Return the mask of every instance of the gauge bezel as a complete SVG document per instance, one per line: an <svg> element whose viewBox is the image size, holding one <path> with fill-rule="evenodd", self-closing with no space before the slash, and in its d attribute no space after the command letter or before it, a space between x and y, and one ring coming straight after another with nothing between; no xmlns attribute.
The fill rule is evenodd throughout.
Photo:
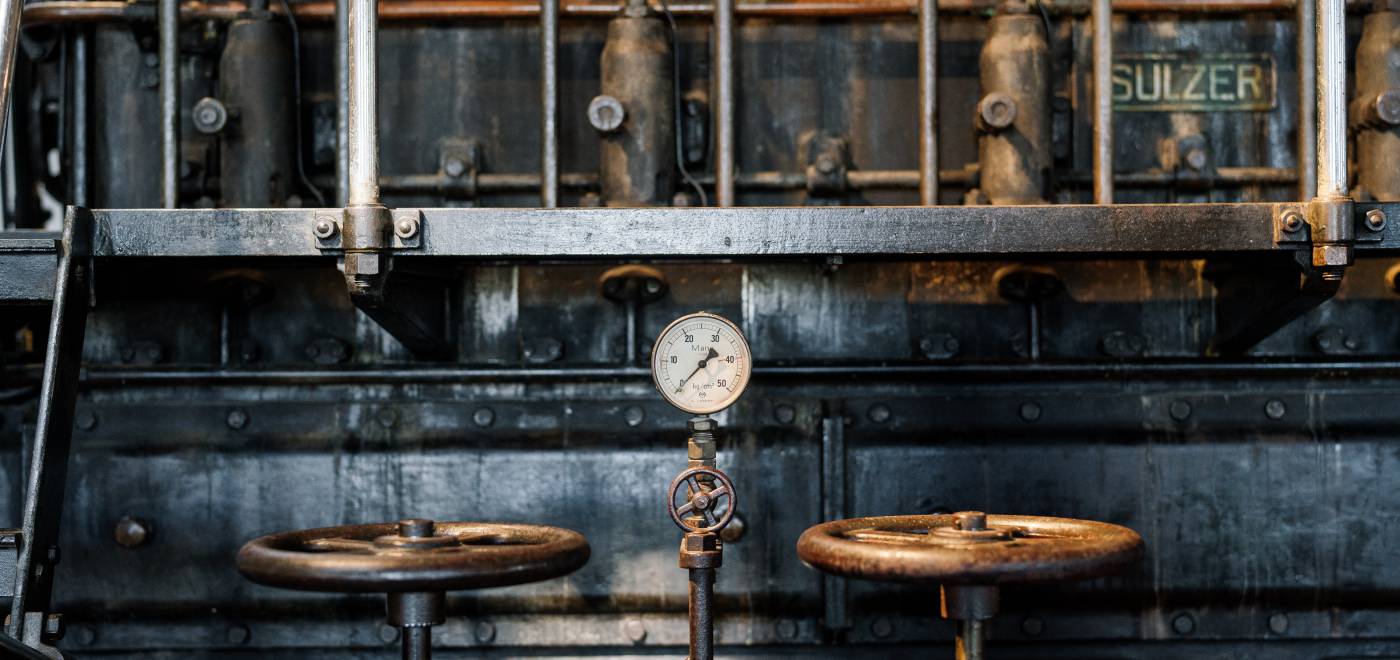
<svg viewBox="0 0 1400 660"><path fill-rule="evenodd" d="M751 347L739 326L723 316L709 312L699 311L679 317L667 325L657 336L651 351L651 373L654 387L670 405L684 412L697 415L715 414L732 406L747 388L752 377L753 357ZM660 343L676 326L695 319L701 319L715 321L728 327L738 339L747 362L745 375L740 386L728 396L704 407L697 407L685 405L660 385L659 378L660 366Z"/></svg>

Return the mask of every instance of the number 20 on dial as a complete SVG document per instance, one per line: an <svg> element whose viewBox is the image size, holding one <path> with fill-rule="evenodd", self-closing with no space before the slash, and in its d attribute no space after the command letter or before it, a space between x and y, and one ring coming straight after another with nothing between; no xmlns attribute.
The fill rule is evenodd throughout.
<svg viewBox="0 0 1400 660"><path fill-rule="evenodd" d="M752 357L748 343L736 325L720 316L703 311L678 318L662 331L652 351L652 372L655 384L665 399L680 410L694 414L711 414L727 408L738 398L748 383L751 371Z"/></svg>

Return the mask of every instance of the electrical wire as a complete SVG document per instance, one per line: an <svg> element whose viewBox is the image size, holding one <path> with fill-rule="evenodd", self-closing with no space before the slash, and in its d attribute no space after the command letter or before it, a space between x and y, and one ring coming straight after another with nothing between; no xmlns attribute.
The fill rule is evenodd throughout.
<svg viewBox="0 0 1400 660"><path fill-rule="evenodd" d="M294 104L296 116L294 121L297 153L296 160L298 174L302 185L316 200L318 207L326 207L325 197L322 192L312 183L307 175L304 167L302 93L300 58L300 47L299 30L288 0L279 0L290 27L292 40L294 94Z"/></svg>
<svg viewBox="0 0 1400 660"><path fill-rule="evenodd" d="M680 74L680 40L676 22L670 10L666 0L658 0L668 22L673 54L673 81L674 125L677 165L684 181L694 189L699 198L701 206L708 206L708 199L702 187L690 174L685 164L683 141L684 126Z"/></svg>

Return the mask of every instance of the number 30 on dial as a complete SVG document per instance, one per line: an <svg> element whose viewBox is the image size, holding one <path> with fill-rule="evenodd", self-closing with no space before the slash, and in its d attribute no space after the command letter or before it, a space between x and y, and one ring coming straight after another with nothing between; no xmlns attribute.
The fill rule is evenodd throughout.
<svg viewBox="0 0 1400 660"><path fill-rule="evenodd" d="M711 414L727 408L738 398L748 383L751 371L752 357L748 343L737 326L721 316L704 312L699 312L679 318L666 327L658 338L652 352L652 372L655 384L665 399L680 410L694 414Z"/></svg>

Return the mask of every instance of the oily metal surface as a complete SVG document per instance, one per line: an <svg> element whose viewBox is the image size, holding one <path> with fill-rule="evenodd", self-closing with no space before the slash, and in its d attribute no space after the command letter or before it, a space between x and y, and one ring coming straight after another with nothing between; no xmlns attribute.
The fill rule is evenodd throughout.
<svg viewBox="0 0 1400 660"><path fill-rule="evenodd" d="M383 549L375 540L395 536L397 529L393 524L350 525L271 534L248 542L238 554L238 568L248 579L272 586L313 591L354 592L437 591L505 586L549 579L570 573L587 563L591 550L585 538L576 531L550 526L498 523L438 522L434 538L455 537L457 543L426 549Z"/></svg>
<svg viewBox="0 0 1400 660"><path fill-rule="evenodd" d="M797 552L804 562L818 570L843 576L884 581L994 584L1075 579L1105 575L1126 566L1143 555L1142 537L1129 528L1099 522L1039 516L987 515L988 530L1004 532L1001 538L959 539L939 533L953 529L954 515L913 515L857 518L822 523L806 530L797 542Z"/></svg>

